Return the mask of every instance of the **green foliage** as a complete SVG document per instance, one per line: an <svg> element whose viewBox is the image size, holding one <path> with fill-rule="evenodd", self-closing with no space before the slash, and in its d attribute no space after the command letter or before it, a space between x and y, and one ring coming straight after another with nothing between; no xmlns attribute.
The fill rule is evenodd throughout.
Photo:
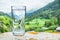
<svg viewBox="0 0 60 40"><path fill-rule="evenodd" d="M49 20L47 21L45 21L45 27L50 27L52 24L53 23Z"/></svg>
<svg viewBox="0 0 60 40"><path fill-rule="evenodd" d="M51 17L50 19L52 23L52 24L57 25L58 23L58 21L56 17Z"/></svg>
<svg viewBox="0 0 60 40"><path fill-rule="evenodd" d="M36 27L38 28L34 29L34 31L39 32L44 32L46 30L41 27Z"/></svg>
<svg viewBox="0 0 60 40"><path fill-rule="evenodd" d="M58 32L55 30L47 30L44 32L50 32L50 33L54 32Z"/></svg>
<svg viewBox="0 0 60 40"><path fill-rule="evenodd" d="M56 30L57 26L58 25L53 25L49 27L49 30Z"/></svg>
<svg viewBox="0 0 60 40"><path fill-rule="evenodd" d="M12 19L8 16L0 16L0 21L3 23L0 23L0 31L1 33L11 31Z"/></svg>
<svg viewBox="0 0 60 40"><path fill-rule="evenodd" d="M31 23L27 22L26 25L29 25Z"/></svg>

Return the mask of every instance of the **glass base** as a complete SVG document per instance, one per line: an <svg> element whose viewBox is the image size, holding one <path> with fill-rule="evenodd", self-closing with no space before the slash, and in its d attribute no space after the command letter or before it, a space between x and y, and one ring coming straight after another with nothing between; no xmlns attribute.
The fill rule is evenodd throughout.
<svg viewBox="0 0 60 40"><path fill-rule="evenodd" d="M24 36L14 36L13 40L26 40Z"/></svg>
<svg viewBox="0 0 60 40"><path fill-rule="evenodd" d="M22 36L26 33L24 32L13 32L13 35L20 36Z"/></svg>
<svg viewBox="0 0 60 40"><path fill-rule="evenodd" d="M23 29L19 29L21 30L13 30L13 35L16 35L21 36L22 34L22 37L25 33L25 30Z"/></svg>

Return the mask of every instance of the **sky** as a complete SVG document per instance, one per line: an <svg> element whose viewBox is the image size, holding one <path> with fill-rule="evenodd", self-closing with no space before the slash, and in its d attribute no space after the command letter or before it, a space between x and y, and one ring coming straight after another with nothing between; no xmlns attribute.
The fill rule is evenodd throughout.
<svg viewBox="0 0 60 40"><path fill-rule="evenodd" d="M30 10L33 10L34 11L39 9L45 6L49 3L55 0L0 0L0 11L2 11L6 13L12 12L11 11L11 6L26 6L26 7L27 12L31 12L29 11L33 12Z"/></svg>

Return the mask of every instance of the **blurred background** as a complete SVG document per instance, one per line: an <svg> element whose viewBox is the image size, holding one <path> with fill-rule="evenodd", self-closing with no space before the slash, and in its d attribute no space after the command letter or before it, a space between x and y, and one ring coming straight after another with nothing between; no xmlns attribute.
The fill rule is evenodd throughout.
<svg viewBox="0 0 60 40"><path fill-rule="evenodd" d="M9 32L10 32L12 27L12 23L11 10L11 6L18 5L26 5L27 10L26 8L25 22L26 23L25 28L26 32L29 31L43 32L57 32L56 29L58 27L60 27L60 1L58 0L43 0L45 1L41 0L0 0L0 33ZM16 15L16 17L17 17L17 16Z"/></svg>

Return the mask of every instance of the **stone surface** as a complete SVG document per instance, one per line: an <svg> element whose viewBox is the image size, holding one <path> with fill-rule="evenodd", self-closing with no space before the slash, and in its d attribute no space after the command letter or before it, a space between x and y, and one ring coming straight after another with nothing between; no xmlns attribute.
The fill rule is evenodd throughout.
<svg viewBox="0 0 60 40"><path fill-rule="evenodd" d="M0 40L60 40L60 34L56 34L44 32L40 32L37 34L33 34L25 33L25 35L23 36L13 36L11 32L7 32L7 33L0 34Z"/></svg>

